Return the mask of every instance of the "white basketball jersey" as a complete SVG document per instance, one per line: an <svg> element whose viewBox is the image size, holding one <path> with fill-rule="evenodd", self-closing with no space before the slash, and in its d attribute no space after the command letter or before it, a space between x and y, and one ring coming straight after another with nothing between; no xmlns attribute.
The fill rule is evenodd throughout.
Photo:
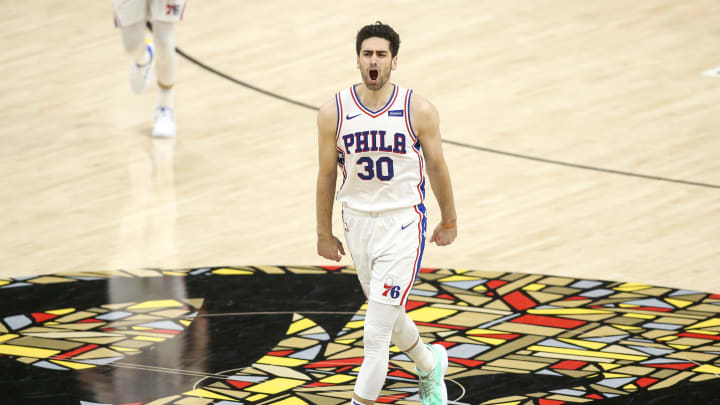
<svg viewBox="0 0 720 405"><path fill-rule="evenodd" d="M363 106L355 90L355 86L340 91L336 96L337 117L336 146L339 156L339 165L343 172L344 181L337 194L337 199L340 203L356 210L369 211L380 211L418 205L424 201L425 194L424 165L419 142L412 128L409 113L409 106L412 90L401 88L393 84L393 91L387 104L378 111L372 111Z"/></svg>

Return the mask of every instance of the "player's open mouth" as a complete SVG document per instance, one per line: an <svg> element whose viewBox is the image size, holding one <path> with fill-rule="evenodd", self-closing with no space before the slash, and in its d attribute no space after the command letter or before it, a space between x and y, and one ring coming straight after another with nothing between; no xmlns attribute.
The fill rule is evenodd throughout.
<svg viewBox="0 0 720 405"><path fill-rule="evenodd" d="M376 69L370 69L368 73L369 73L369 78L373 81L377 80L379 73L380 72Z"/></svg>

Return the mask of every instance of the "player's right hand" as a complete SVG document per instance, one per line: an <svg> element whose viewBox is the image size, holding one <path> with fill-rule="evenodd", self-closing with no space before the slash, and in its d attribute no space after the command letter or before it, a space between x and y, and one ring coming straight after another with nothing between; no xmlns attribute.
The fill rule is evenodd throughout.
<svg viewBox="0 0 720 405"><path fill-rule="evenodd" d="M318 236L317 247L317 251L319 255L330 260L334 261L339 262L341 258L345 253L343 246L339 239L333 235L328 236Z"/></svg>

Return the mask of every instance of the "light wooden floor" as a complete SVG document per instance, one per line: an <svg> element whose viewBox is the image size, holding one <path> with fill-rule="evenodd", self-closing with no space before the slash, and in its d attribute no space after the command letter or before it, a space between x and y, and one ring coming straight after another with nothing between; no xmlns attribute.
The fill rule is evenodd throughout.
<svg viewBox="0 0 720 405"><path fill-rule="evenodd" d="M179 134L176 142L149 138L154 95L133 96L127 85L128 58L122 52L119 34L113 27L111 1L92 1L73 8L52 0L0 1L0 174L0 277L80 270L263 264L330 264L315 255L314 193L316 152L315 112L253 92L180 60L176 99ZM191 2L178 34L178 47L206 63L237 78L317 107L336 91L360 79L355 67L354 36L360 26L379 19L397 28L403 40L394 81L428 97L439 107L445 139L516 153L622 171L720 185L720 78L702 77L701 72L720 65L720 2L660 0L578 2L571 0L481 2L469 0L365 2L196 0ZM426 249L424 266L485 269L648 283L720 293L720 189L643 179L526 160L445 144L460 217L460 235L454 246ZM437 205L430 197L431 227L438 221Z"/></svg>

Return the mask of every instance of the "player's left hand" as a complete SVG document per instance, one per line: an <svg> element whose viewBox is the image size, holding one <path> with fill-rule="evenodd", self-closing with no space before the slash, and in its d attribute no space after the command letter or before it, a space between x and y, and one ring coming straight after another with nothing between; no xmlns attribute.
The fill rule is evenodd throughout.
<svg viewBox="0 0 720 405"><path fill-rule="evenodd" d="M430 243L436 243L437 246L445 246L450 244L456 239L457 235L457 226L453 226L449 229L440 222L435 228L432 235L430 239Z"/></svg>

